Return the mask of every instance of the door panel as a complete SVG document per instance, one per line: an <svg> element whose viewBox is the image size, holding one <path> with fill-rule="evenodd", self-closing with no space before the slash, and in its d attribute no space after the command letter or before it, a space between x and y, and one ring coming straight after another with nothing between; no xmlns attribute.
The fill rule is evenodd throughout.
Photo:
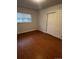
<svg viewBox="0 0 79 59"><path fill-rule="evenodd" d="M48 16L47 29L47 33L57 37L61 38L61 34L62 30L61 31L62 27L62 20L61 13L62 12L58 11L54 13L50 13L46 16Z"/></svg>

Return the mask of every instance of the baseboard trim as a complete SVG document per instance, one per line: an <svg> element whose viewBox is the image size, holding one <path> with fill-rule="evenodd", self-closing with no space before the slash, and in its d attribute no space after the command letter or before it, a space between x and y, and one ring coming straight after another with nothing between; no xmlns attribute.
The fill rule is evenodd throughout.
<svg viewBox="0 0 79 59"><path fill-rule="evenodd" d="M34 30L30 31L21 33L17 33L17 35L21 35L24 34L35 31L40 31L38 30Z"/></svg>
<svg viewBox="0 0 79 59"><path fill-rule="evenodd" d="M61 38L51 35L46 32L39 30L37 31L39 31L49 35L59 39L62 40Z"/></svg>
<svg viewBox="0 0 79 59"><path fill-rule="evenodd" d="M21 33L18 34L17 32L17 35L21 35L32 32L36 31L40 31L41 32L49 35L59 39L61 40L63 40L59 38L55 36L54 36L42 31L38 30L34 30L30 31Z"/></svg>

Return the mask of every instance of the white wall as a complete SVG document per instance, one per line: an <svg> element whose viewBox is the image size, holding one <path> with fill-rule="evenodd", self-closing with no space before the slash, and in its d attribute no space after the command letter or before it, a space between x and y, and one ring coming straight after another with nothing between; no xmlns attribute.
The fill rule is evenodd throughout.
<svg viewBox="0 0 79 59"><path fill-rule="evenodd" d="M60 11L60 13L62 9L62 5L60 4L53 6L46 9L40 10L39 13L39 21L37 22L39 22L38 26L39 30L45 32L46 34L47 26L47 14L51 12L53 12ZM60 20L59 31L59 35L55 37L61 38L62 34L62 18L60 16L61 19Z"/></svg>
<svg viewBox="0 0 79 59"><path fill-rule="evenodd" d="M30 31L37 30L37 29L46 33L48 32L46 32L47 28L47 14L51 12L62 11L62 6L63 5L59 4L54 6L38 11L26 8L19 8L21 7L17 8L17 11L21 12L30 13L32 14L33 20L32 18L32 23L21 23L23 24L18 23L17 26L17 31L18 33L22 33ZM62 18L60 16L61 20L60 18L60 24L58 28L59 28L59 31L57 36L55 37L61 38L62 34Z"/></svg>
<svg viewBox="0 0 79 59"><path fill-rule="evenodd" d="M32 14L32 22L30 23L18 23L17 26L17 30L18 34L21 33L27 32L30 31L37 30L37 11L35 10L30 9L26 8L24 8L18 7L17 10L19 12L23 12Z"/></svg>

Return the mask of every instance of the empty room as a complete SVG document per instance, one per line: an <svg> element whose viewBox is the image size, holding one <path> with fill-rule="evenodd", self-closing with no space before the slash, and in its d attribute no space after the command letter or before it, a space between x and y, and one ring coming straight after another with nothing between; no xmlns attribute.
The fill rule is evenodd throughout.
<svg viewBox="0 0 79 59"><path fill-rule="evenodd" d="M62 0L17 0L17 59L62 59Z"/></svg>

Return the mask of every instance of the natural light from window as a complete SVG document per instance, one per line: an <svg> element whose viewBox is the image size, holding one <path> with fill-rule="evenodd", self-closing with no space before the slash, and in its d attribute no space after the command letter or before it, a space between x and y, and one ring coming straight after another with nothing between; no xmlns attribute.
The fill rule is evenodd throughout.
<svg viewBox="0 0 79 59"><path fill-rule="evenodd" d="M32 18L31 14L23 13L18 12L17 15L17 23L25 23L32 22Z"/></svg>

